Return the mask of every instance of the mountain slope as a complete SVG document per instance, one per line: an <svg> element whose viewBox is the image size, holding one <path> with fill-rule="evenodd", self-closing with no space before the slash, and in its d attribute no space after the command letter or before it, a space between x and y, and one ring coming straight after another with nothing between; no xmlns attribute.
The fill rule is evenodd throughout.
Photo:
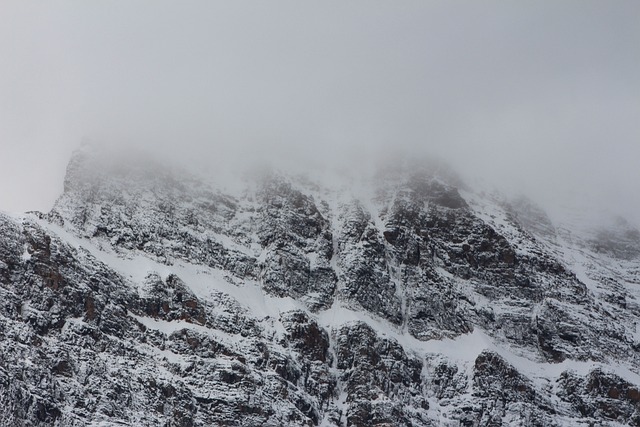
<svg viewBox="0 0 640 427"><path fill-rule="evenodd" d="M0 418L2 425L195 425L454 426L543 425L640 425L639 335L637 330L640 269L636 231L628 227L582 235L554 225L543 212L525 200L510 201L475 191L438 168L390 167L365 180L330 185L275 173L261 174L230 195L197 179L146 163L106 161L87 149L76 153L69 166L63 194L49 214L0 215L0 290L4 302L0 312Z"/></svg>

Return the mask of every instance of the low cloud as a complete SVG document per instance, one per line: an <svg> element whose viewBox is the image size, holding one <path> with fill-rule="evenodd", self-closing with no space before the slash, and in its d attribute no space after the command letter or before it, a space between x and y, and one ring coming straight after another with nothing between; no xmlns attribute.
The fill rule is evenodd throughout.
<svg viewBox="0 0 640 427"><path fill-rule="evenodd" d="M0 5L0 130L2 167L0 171L0 210L48 209L62 187L64 168L72 150L86 137L111 144L136 145L176 154L189 153L202 160L273 158L301 164L360 163L375 153L398 150L443 156L462 174L517 188L549 206L576 195L595 205L606 205L640 223L640 201L638 196L640 140L640 6L636 1L493 2L404 2L400 5L374 1L306 3L294 2L132 2L43 3L16 1Z"/></svg>

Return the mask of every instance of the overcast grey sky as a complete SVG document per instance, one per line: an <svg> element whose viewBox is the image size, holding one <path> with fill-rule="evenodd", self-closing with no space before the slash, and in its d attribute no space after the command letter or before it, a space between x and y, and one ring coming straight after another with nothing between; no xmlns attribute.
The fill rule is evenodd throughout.
<svg viewBox="0 0 640 427"><path fill-rule="evenodd" d="M48 210L61 191L66 162L83 137L110 142L134 141L188 150L207 146L208 154L219 158L231 153L278 147L278 153L295 152L325 160L394 146L444 155L458 168L522 186L523 190L542 195L574 190L613 204L631 215L640 210L640 1L374 1L241 1L1 1L0 6L0 211Z"/></svg>

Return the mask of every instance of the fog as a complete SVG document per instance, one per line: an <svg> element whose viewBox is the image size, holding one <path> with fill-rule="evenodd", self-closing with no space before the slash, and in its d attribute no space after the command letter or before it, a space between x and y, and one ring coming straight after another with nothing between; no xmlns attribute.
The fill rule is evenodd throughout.
<svg viewBox="0 0 640 427"><path fill-rule="evenodd" d="M0 5L0 211L48 210L61 191L65 168L72 151L86 138L105 144L132 145L176 155L188 154L215 165L222 162L276 158L297 164L330 165L340 162L359 166L377 153L399 151L443 157L468 180L480 179L523 192L547 207L573 198L588 201L587 206L606 206L640 225L640 24L639 1L424 1L274 2L68 1L46 2L4 0Z"/></svg>

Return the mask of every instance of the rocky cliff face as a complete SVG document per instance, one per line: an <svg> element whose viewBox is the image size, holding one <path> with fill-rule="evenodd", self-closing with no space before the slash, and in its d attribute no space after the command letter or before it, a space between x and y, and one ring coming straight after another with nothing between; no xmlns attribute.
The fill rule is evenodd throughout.
<svg viewBox="0 0 640 427"><path fill-rule="evenodd" d="M265 174L231 195L198 180L147 165L104 162L85 149L70 161L64 192L50 213L0 217L0 426L218 426L507 426L640 425L640 308L640 234L627 224L582 237L556 227L543 212L525 200L507 202L462 186L459 181L428 168L385 170L359 186L328 186L278 174Z"/></svg>

